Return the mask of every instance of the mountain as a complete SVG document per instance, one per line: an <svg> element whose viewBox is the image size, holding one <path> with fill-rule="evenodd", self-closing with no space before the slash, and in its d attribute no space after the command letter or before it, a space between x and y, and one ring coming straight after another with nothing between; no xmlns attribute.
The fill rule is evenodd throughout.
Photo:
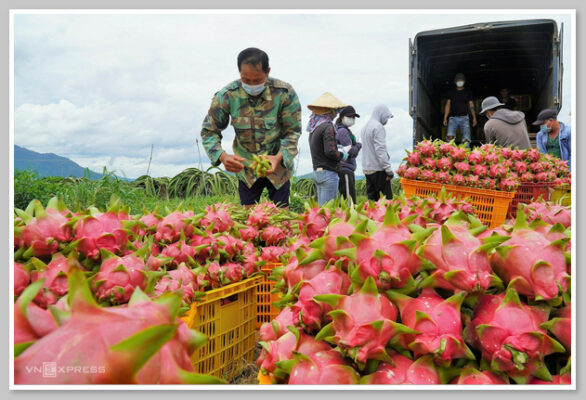
<svg viewBox="0 0 586 400"><path fill-rule="evenodd" d="M14 166L15 170L21 170L30 169L38 172L39 176L43 177L48 176L55 176L70 177L68 176L80 177L84 176L85 169L76 163L69 159L52 153L38 153L16 145L14 147ZM98 179L102 177L102 173L97 173L93 171L89 171L89 175L90 179Z"/></svg>
<svg viewBox="0 0 586 400"><path fill-rule="evenodd" d="M309 172L311 173L308 173L303 175L295 176L299 179L312 179L313 177L313 173ZM356 175L355 178L355 180L358 180L365 179L365 176L363 175Z"/></svg>

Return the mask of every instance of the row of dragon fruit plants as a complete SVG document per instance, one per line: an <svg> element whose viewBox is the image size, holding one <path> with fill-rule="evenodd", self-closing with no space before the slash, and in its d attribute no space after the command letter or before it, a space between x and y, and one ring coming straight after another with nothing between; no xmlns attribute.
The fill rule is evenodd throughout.
<svg viewBox="0 0 586 400"><path fill-rule="evenodd" d="M529 204L514 221L490 230L473 216L473 206L442 194L438 198L381 200L350 207L335 201L321 208L311 203L301 215L279 209L267 202L247 210L228 204L216 204L198 215L186 209L129 216L128 209L114 199L106 212L93 208L73 213L56 197L45 207L35 200L24 210L16 210L14 245L14 307L15 383L219 383L218 379L195 374L189 357L206 339L190 329L178 317L205 291L257 275L265 262L281 262L284 266L274 269L271 277L281 295L279 316L261 328L262 352L257 361L262 376L274 383L300 384L361 383L379 384L486 383L569 383L571 346L570 245L570 208L544 203ZM38 366L50 361L62 365L102 365L105 369L80 373L75 370L49 378L30 373L29 366Z"/></svg>

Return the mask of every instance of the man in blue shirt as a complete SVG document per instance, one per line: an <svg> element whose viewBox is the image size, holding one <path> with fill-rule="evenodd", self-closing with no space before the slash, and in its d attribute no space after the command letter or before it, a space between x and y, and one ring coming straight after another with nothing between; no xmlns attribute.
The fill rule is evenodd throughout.
<svg viewBox="0 0 586 400"><path fill-rule="evenodd" d="M552 109L545 109L538 114L537 119L532 125L540 125L540 131L538 132L536 140L539 151L544 154L551 154L567 162L571 170L571 128L563 123L557 120L557 112Z"/></svg>

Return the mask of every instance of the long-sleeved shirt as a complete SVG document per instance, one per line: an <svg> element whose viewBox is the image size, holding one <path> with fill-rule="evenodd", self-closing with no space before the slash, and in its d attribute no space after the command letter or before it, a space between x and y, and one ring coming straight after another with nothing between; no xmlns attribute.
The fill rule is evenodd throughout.
<svg viewBox="0 0 586 400"><path fill-rule="evenodd" d="M562 160L566 161L571 170L571 130L570 126L563 124L565 123L560 122L560 132L558 133L559 139L561 158ZM536 138L537 147L541 153L546 154L547 152L547 140L549 135L539 131Z"/></svg>
<svg viewBox="0 0 586 400"><path fill-rule="evenodd" d="M335 137L335 132L333 124L328 122L319 125L309 134L309 140L313 169L321 168L339 173L339 162L342 157L342 153L338 150Z"/></svg>
<svg viewBox="0 0 586 400"><path fill-rule="evenodd" d="M385 123L392 115L387 107L383 105L375 106L371 118L363 128L361 132L362 140L362 162L363 170L371 172L384 171L391 176L393 172L390 161L390 157L387 151L386 140L386 132L383 123Z"/></svg>
<svg viewBox="0 0 586 400"><path fill-rule="evenodd" d="M340 161L340 168L342 171L353 172L356 170L356 159L362 145L354 140L352 140L352 134L349 128L342 124L338 124L335 126L336 132L336 139L337 143L345 147L351 146L348 152L348 159L344 161Z"/></svg>
<svg viewBox="0 0 586 400"><path fill-rule="evenodd" d="M266 176L277 189L290 179L291 172L294 167L294 159L298 152L298 139L301 134L301 107L297 96L292 86L285 82L269 77L266 81L266 88L257 98L250 96L243 90L241 80L234 81L223 88L214 95L210 108L203 122L201 133L203 145L213 166L220 165L219 158L223 151L221 146L222 132L231 123L235 132L233 150L235 154L245 159L245 168L236 175L250 188L258 178L250 167L252 163L252 155L257 154L277 155L280 151L284 157L274 173Z"/></svg>

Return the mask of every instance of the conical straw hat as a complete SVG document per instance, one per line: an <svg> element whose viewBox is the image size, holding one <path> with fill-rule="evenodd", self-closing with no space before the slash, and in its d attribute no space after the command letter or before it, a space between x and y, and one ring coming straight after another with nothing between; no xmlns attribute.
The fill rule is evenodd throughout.
<svg viewBox="0 0 586 400"><path fill-rule="evenodd" d="M341 101L330 93L329 92L325 92L313 102L307 106L310 110L321 109L336 109L341 108L347 105Z"/></svg>

